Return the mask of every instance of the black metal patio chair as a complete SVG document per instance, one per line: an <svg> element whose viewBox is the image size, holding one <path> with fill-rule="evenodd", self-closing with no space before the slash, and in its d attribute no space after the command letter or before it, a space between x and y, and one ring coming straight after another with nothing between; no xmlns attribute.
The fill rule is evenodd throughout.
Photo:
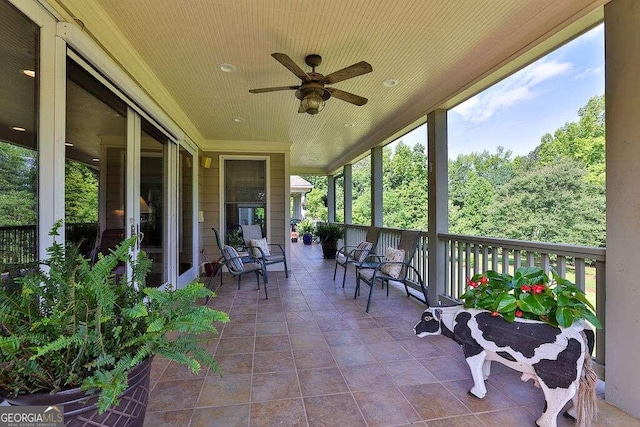
<svg viewBox="0 0 640 427"><path fill-rule="evenodd" d="M333 278L335 281L338 266L344 268L342 287L344 288L345 284L347 269L349 265L353 264L355 268L357 277L359 268L363 265L371 255L375 255L375 252L381 228L372 226L368 228L364 241L360 242L357 246L347 245L344 246L339 249L336 254L336 260L334 268L334 274Z"/></svg>
<svg viewBox="0 0 640 427"><path fill-rule="evenodd" d="M427 291L420 273L413 267L412 261L418 246L421 232L406 230L402 232L397 248L387 248L385 257L375 255L379 262L375 263L367 263L359 268L356 278L356 287L354 299L360 294L360 282L366 283L370 288L366 310L367 314L369 311L374 284L378 280L382 282L382 286L387 285L387 297L389 294L389 282L395 282L404 285L408 297L413 297L423 302L428 305ZM423 299L408 291L409 287L420 290L424 298ZM394 255L402 255L397 259L392 259ZM413 274L409 278L409 271Z"/></svg>

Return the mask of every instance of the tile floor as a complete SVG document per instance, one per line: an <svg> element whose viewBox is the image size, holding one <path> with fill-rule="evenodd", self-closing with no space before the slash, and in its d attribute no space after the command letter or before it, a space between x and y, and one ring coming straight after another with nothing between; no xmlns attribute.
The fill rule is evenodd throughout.
<svg viewBox="0 0 640 427"><path fill-rule="evenodd" d="M370 314L365 313L367 287L354 301L355 278L351 269L344 290L339 280L333 281L333 261L323 260L319 245L306 246L293 243L289 278L285 279L283 272L271 272L269 279L269 300L265 300L263 290L257 292L254 276L247 275L238 291L235 281L227 277L209 306L228 312L231 322L219 327L220 334L206 343L221 367L222 376L214 372L202 372L196 376L183 367L159 358L154 361L151 379L151 392L145 423L149 427L176 426L402 426L534 426L545 405L542 392L529 383L522 383L517 373L497 363L493 364L486 397L481 400L467 394L473 383L460 348L454 341L442 336L416 338L412 329L426 306L392 288L389 297L379 288L375 289ZM640 420L630 417L604 401L601 387L597 426L640 426ZM574 426L573 422L559 416L558 426Z"/></svg>

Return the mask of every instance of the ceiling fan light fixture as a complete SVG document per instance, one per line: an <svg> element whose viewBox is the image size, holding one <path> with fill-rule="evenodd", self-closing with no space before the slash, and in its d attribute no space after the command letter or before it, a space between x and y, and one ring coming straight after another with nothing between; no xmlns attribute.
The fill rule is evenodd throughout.
<svg viewBox="0 0 640 427"><path fill-rule="evenodd" d="M321 95L314 91L309 93L302 99L301 103L301 107L307 114L314 115L321 111L324 108L325 102Z"/></svg>

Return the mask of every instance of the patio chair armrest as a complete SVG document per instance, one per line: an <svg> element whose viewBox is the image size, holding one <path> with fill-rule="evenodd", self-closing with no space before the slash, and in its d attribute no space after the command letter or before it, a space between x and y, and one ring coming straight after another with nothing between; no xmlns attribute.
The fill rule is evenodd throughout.
<svg viewBox="0 0 640 427"><path fill-rule="evenodd" d="M269 243L268 246L271 246L278 247L282 254L283 256L285 253L285 251L282 245L283 244L275 243Z"/></svg>

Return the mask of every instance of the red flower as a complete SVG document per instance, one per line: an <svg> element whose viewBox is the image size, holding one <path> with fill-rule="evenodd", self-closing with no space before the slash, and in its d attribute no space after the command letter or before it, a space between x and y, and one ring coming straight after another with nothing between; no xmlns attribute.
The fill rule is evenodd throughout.
<svg viewBox="0 0 640 427"><path fill-rule="evenodd" d="M475 288L479 286L479 283L472 281L469 283L469 287L470 286L473 288Z"/></svg>
<svg viewBox="0 0 640 427"><path fill-rule="evenodd" d="M480 283L483 284L487 284L489 280L488 279L486 276L482 276L480 279Z"/></svg>
<svg viewBox="0 0 640 427"><path fill-rule="evenodd" d="M545 288L546 287L542 284L538 284L532 286L533 293L538 294L544 292Z"/></svg>
<svg viewBox="0 0 640 427"><path fill-rule="evenodd" d="M521 317L523 316L523 312L519 310L516 310L515 312L515 316L517 317Z"/></svg>
<svg viewBox="0 0 640 427"><path fill-rule="evenodd" d="M497 311L493 311L491 314L491 316L496 317L500 316L500 313Z"/></svg>
<svg viewBox="0 0 640 427"><path fill-rule="evenodd" d="M531 286L529 285L522 285L521 289L523 293L524 292L528 292L531 291Z"/></svg>

